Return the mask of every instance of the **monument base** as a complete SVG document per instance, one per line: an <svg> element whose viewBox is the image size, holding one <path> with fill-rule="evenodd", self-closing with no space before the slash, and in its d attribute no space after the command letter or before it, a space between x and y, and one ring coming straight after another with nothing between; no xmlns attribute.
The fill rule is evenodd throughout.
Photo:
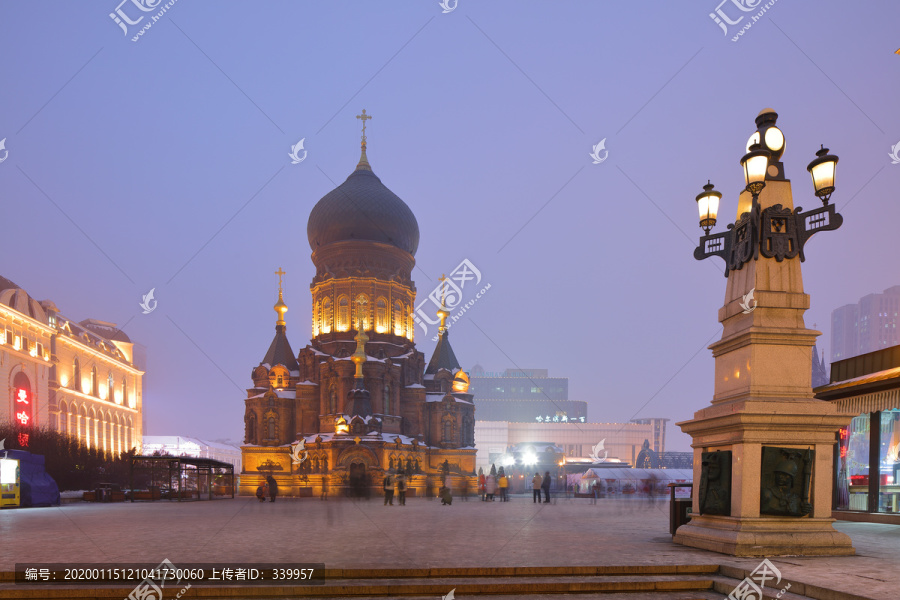
<svg viewBox="0 0 900 600"><path fill-rule="evenodd" d="M673 541L679 544L735 556L766 557L795 555L810 556L842 556L855 554L850 537L833 529L834 518L801 518L767 517L745 518L702 515L692 517L691 521L677 530Z"/></svg>

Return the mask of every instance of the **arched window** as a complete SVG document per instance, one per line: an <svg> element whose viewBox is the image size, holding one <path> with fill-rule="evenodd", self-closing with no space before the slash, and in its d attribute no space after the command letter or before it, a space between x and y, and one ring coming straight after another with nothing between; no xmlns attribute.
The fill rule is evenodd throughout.
<svg viewBox="0 0 900 600"><path fill-rule="evenodd" d="M277 374L276 379L276 386L277 388L281 388L285 385L284 384L283 374L279 371Z"/></svg>
<svg viewBox="0 0 900 600"><path fill-rule="evenodd" d="M73 403L71 410L69 414L69 420L68 433L69 437L77 439L78 433L78 410L77 406Z"/></svg>
<svg viewBox="0 0 900 600"><path fill-rule="evenodd" d="M329 415L337 412L336 392L334 388L334 384L330 385L328 401Z"/></svg>
<svg viewBox="0 0 900 600"><path fill-rule="evenodd" d="M133 422L130 416L127 421L126 440L126 450L130 450L133 445Z"/></svg>
<svg viewBox="0 0 900 600"><path fill-rule="evenodd" d="M326 297L322 300L321 317L321 333L327 334L331 332L333 320L333 309L332 302L330 297Z"/></svg>
<svg viewBox="0 0 900 600"><path fill-rule="evenodd" d="M391 391L390 384L386 382L383 389L383 405L384 403L383 413L387 415L393 414L391 412Z"/></svg>
<svg viewBox="0 0 900 600"><path fill-rule="evenodd" d="M320 326L320 321L321 301L316 301L313 306L312 327L312 333L313 337L317 336L319 332Z"/></svg>
<svg viewBox="0 0 900 600"><path fill-rule="evenodd" d="M404 305L404 311L406 314L406 336L409 340L413 340L413 326L414 328L413 320L413 316L408 305Z"/></svg>
<svg viewBox="0 0 900 600"><path fill-rule="evenodd" d="M123 375L122 382L122 403L127 404L128 402L128 398L127 377Z"/></svg>
<svg viewBox="0 0 900 600"><path fill-rule="evenodd" d="M399 300L394 302L393 309L393 333L398 336L403 336L404 318L402 304Z"/></svg>
<svg viewBox="0 0 900 600"><path fill-rule="evenodd" d="M379 297L376 302L375 327L375 332L382 333L388 332L387 313L387 303L384 297Z"/></svg>
<svg viewBox="0 0 900 600"><path fill-rule="evenodd" d="M79 410L79 439L82 445L87 445L87 414L83 405Z"/></svg>
<svg viewBox="0 0 900 600"><path fill-rule="evenodd" d="M251 413L247 420L247 430L245 438L248 444L257 444L257 421L255 413Z"/></svg>
<svg viewBox="0 0 900 600"><path fill-rule="evenodd" d="M267 436L269 440L275 439L276 435L275 418L271 416L268 420L268 425L267 430L268 436Z"/></svg>
<svg viewBox="0 0 900 600"><path fill-rule="evenodd" d="M452 442L452 425L451 420L447 419L443 421L443 442Z"/></svg>
<svg viewBox="0 0 900 600"><path fill-rule="evenodd" d="M64 435L68 435L68 407L66 401L60 401L59 406L59 431Z"/></svg>
<svg viewBox="0 0 900 600"><path fill-rule="evenodd" d="M352 325L353 328L360 328L365 331L371 329L371 325L369 319L369 304L368 297L364 294L359 294L354 301L353 311L354 313L354 317Z"/></svg>
<svg viewBox="0 0 900 600"><path fill-rule="evenodd" d="M77 355L73 361L73 372L72 379L73 389L79 392L82 392L82 386L80 369L80 365Z"/></svg>
<svg viewBox="0 0 900 600"><path fill-rule="evenodd" d="M107 379L107 388L106 395L105 399L109 400L113 398L114 392L114 377L111 371L109 371Z"/></svg>
<svg viewBox="0 0 900 600"><path fill-rule="evenodd" d="M349 325L350 317L349 298L346 296L341 296L338 300L338 310L336 328L339 331L348 331L350 327Z"/></svg>
<svg viewBox="0 0 900 600"><path fill-rule="evenodd" d="M91 394L96 397L99 397L99 384L96 366L91 368Z"/></svg>

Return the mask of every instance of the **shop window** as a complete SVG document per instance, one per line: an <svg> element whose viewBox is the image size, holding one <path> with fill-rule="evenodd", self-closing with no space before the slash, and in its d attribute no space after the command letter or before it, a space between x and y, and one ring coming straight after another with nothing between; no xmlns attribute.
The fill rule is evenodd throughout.
<svg viewBox="0 0 900 600"><path fill-rule="evenodd" d="M880 449L879 463L880 467L878 512L896 513L900 512L900 455L900 409L893 409L881 411L880 428Z"/></svg>

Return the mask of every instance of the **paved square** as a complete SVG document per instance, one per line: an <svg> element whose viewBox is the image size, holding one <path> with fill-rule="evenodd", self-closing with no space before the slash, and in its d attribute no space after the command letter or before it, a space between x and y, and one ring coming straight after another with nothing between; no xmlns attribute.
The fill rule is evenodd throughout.
<svg viewBox="0 0 900 600"><path fill-rule="evenodd" d="M705 564L731 565L751 570L761 561L754 558L740 559L675 545L668 533L668 501L602 500L595 506L585 499L559 499L553 504L533 504L531 498L515 497L508 503L455 499L451 507L434 500L410 499L406 506L384 506L379 497L364 501L279 498L275 503L240 498L201 502L172 502L97 504L78 503L55 508L5 510L0 513L0 568L11 572L16 562L141 562L157 564L166 557L175 564L229 562L323 563L329 568L362 568ZM895 599L900 591L900 526L842 522L835 526L852 537L858 556L810 558L789 557L772 559L785 578L874 598Z"/></svg>

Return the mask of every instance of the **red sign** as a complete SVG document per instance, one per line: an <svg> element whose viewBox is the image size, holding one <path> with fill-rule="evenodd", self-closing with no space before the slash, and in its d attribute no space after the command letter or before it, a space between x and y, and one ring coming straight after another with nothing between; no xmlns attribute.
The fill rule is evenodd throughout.
<svg viewBox="0 0 900 600"><path fill-rule="evenodd" d="M24 448L28 447L29 443L29 437L30 437L28 433L18 433L18 442L20 447Z"/></svg>
<svg viewBox="0 0 900 600"><path fill-rule="evenodd" d="M28 390L24 388L16 388L15 392L16 407L15 418L22 427L30 427L32 420L32 408L30 395Z"/></svg>

